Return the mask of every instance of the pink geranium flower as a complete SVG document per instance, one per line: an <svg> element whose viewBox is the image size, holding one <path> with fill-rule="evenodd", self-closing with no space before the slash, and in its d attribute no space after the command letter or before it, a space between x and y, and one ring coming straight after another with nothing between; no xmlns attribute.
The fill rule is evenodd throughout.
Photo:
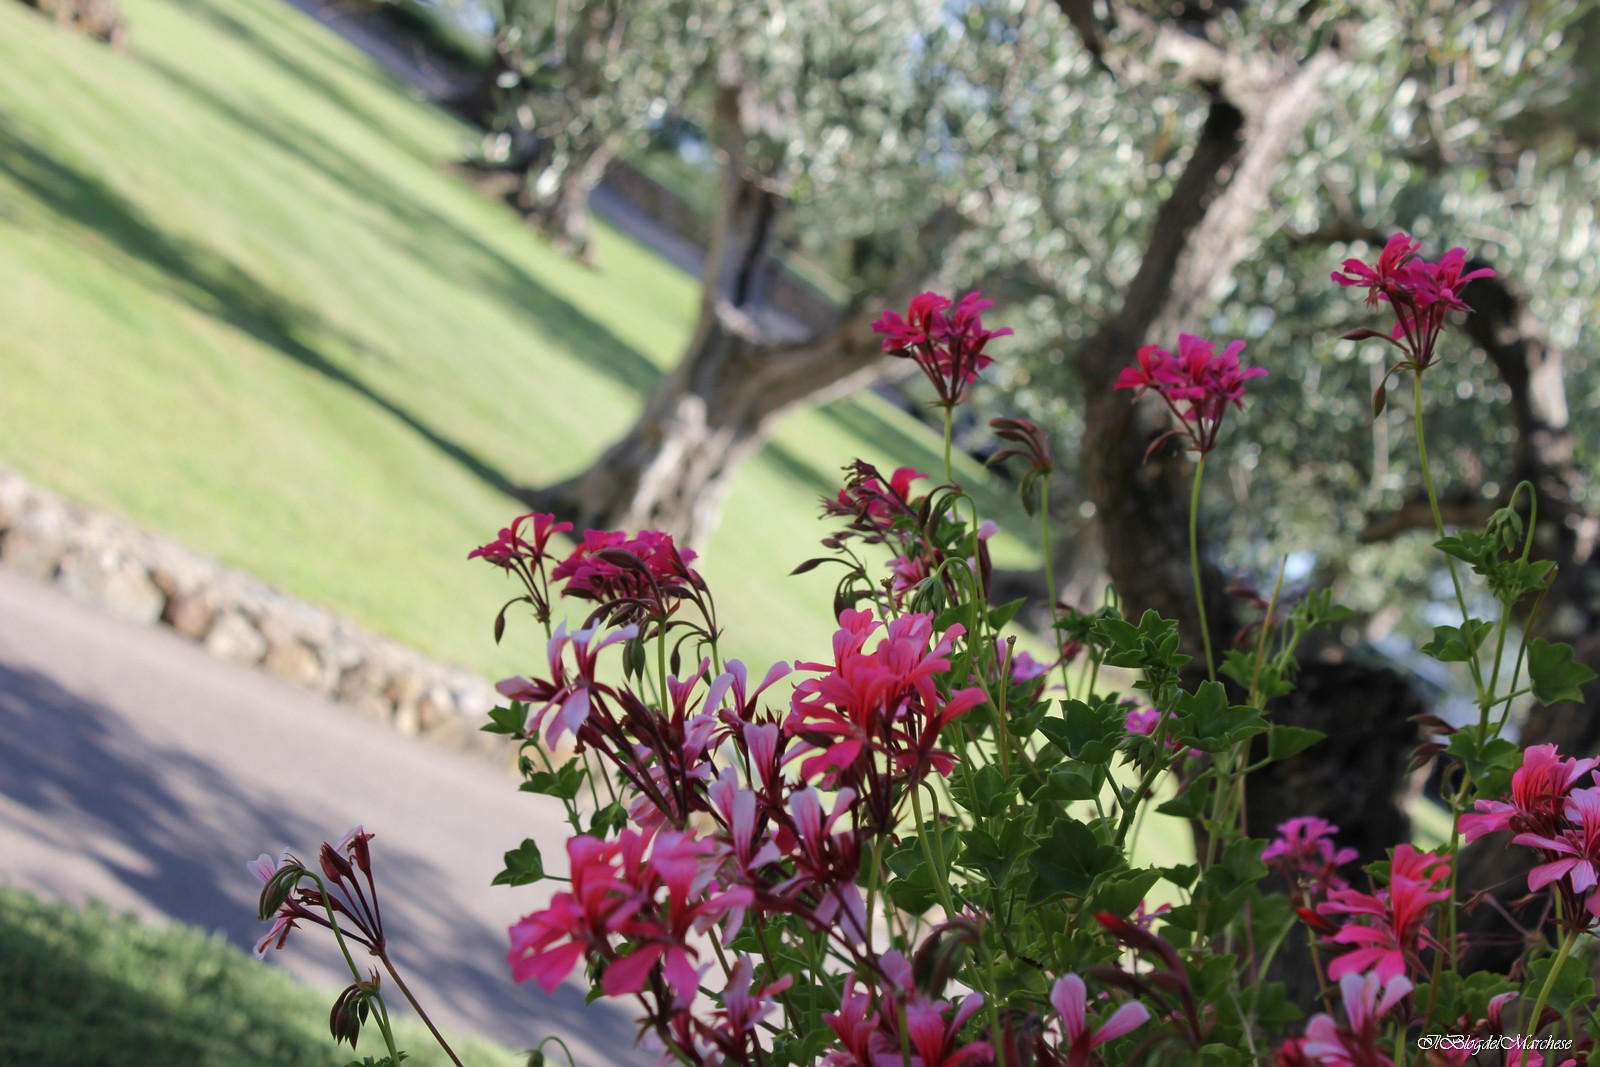
<svg viewBox="0 0 1600 1067"><path fill-rule="evenodd" d="M1460 828L1465 841L1470 843L1489 833L1505 830L1548 837L1556 834L1567 796L1582 778L1600 764L1600 759L1563 759L1554 744L1529 746L1524 753L1522 766L1511 777L1511 801L1480 800L1475 803L1476 813L1463 815L1460 820Z"/></svg>
<svg viewBox="0 0 1600 1067"><path fill-rule="evenodd" d="M638 637L638 627L628 625L596 639L596 630L584 630L568 633L564 622L559 624L547 645L549 677L541 679L514 677L497 682L496 689L504 697L529 704L526 732L535 736L549 717L550 724L545 736L546 746L554 747L564 733L577 734L591 715L593 701L615 696L613 690L597 680L599 652ZM566 652L571 649L575 669L568 670Z"/></svg>
<svg viewBox="0 0 1600 1067"><path fill-rule="evenodd" d="M1146 454L1151 454L1166 440L1177 435L1187 439L1189 449L1205 455L1215 447L1221 425L1230 405L1242 410L1246 381L1267 375L1266 369L1241 367L1238 357L1246 343L1236 339L1218 356L1210 342L1190 334L1180 334L1177 355L1153 345L1139 349L1135 366L1124 368L1113 389L1136 389L1136 397L1154 391L1178 420L1179 426L1155 439Z"/></svg>
<svg viewBox="0 0 1600 1067"><path fill-rule="evenodd" d="M1422 244L1403 233L1396 233L1390 238L1373 266L1353 258L1344 260L1344 272L1332 272L1332 280L1341 286L1367 289L1366 302L1370 305L1389 301L1391 293L1404 290L1407 279L1406 266Z"/></svg>
<svg viewBox="0 0 1600 1067"><path fill-rule="evenodd" d="M1467 271L1465 250L1453 247L1434 263L1416 256L1421 243L1400 232L1390 238L1373 266L1356 259L1346 259L1343 271L1332 272L1332 280L1341 286L1367 289L1367 304L1389 303L1397 321L1388 336L1369 330L1358 330L1346 335L1348 339L1383 338L1405 353L1405 358L1391 371L1405 369L1424 370L1434 362L1437 342L1450 311L1471 311L1460 295L1467 283L1479 278L1493 277L1495 272L1487 267Z"/></svg>
<svg viewBox="0 0 1600 1067"><path fill-rule="evenodd" d="M869 652L864 648L867 637L882 626L867 612L848 610L840 615L841 628L836 634L834 664L799 664L803 669L827 672L822 677L805 680L795 688L786 730L822 750L803 764L800 772L808 779L822 774L829 784L859 786L870 773L873 754L882 754L914 784L931 769L947 776L955 765L955 756L936 747L939 734L948 724L986 700L983 690L973 686L942 695L936 682L951 669L952 642L966 631L959 625L951 627L933 645L932 614L912 613L889 621L881 642Z"/></svg>
<svg viewBox="0 0 1600 1067"><path fill-rule="evenodd" d="M1338 981L1346 1015L1346 1024L1340 1027L1328 1014L1319 1014L1310 1021L1300 1051L1306 1062L1324 1067L1394 1067L1380 1045L1381 1021L1412 992L1413 986L1409 979L1399 975L1384 981L1375 972L1363 975L1347 974Z"/></svg>
<svg viewBox="0 0 1600 1067"><path fill-rule="evenodd" d="M1354 848L1336 849L1332 839L1339 828L1320 817L1297 817L1278 825L1278 835L1262 853L1262 860L1279 873L1291 887L1303 888L1318 896L1332 889L1346 889L1348 884L1336 873L1338 868L1354 861L1358 854Z"/></svg>
<svg viewBox="0 0 1600 1067"><path fill-rule="evenodd" d="M1580 903L1596 918L1600 918L1600 895L1593 892L1600 881L1600 788L1575 789L1566 799L1563 824L1556 835L1521 833L1512 838L1513 843L1538 849L1547 861L1530 871L1528 879L1529 890L1536 891L1552 883L1561 882L1569 904Z"/></svg>
<svg viewBox="0 0 1600 1067"><path fill-rule="evenodd" d="M640 622L646 618L663 619L674 610L678 601L706 588L703 578L689 566L697 557L692 549L679 549L668 534L648 529L631 538L618 531L586 530L579 548L551 570L551 581L564 583L563 596L592 601L599 605L595 613L615 622Z"/></svg>
<svg viewBox="0 0 1600 1067"><path fill-rule="evenodd" d="M1333 960L1327 969L1330 980L1374 970L1385 983L1407 972L1426 973L1419 954L1424 946L1439 950L1443 947L1425 925L1431 905L1449 899L1449 888L1434 888L1449 877L1449 861L1430 852L1420 853L1410 845L1400 845L1393 854L1389 886L1370 894L1350 889L1330 891L1327 901L1316 906L1316 913L1325 918L1337 915L1351 916L1331 939L1332 944L1354 947Z"/></svg>
<svg viewBox="0 0 1600 1067"><path fill-rule="evenodd" d="M1067 1067L1087 1067L1098 1059L1092 1053L1104 1044L1126 1035L1147 1021L1151 1015L1142 1003L1134 1000L1124 1004L1097 1026L1092 1024L1088 1015L1087 986L1077 974L1067 974L1053 984L1049 997L1060 1027L1061 1039L1057 1057L1053 1063Z"/></svg>
<svg viewBox="0 0 1600 1067"><path fill-rule="evenodd" d="M988 342L994 338L1013 334L1011 329L988 330L983 327L980 312L994 305L976 292L970 293L954 306L948 298L926 291L913 299L904 318L888 309L871 325L874 332L884 335L883 350L891 355L913 359L938 393L938 405L950 408L962 402L979 373L994 361L984 352Z"/></svg>
<svg viewBox="0 0 1600 1067"><path fill-rule="evenodd" d="M547 557L546 547L554 534L572 531L573 527L570 522L557 522L553 514L531 513L515 518L510 527L501 529L497 539L470 552L467 559L481 558L499 567L510 569L519 561L538 561ZM532 523L528 538L523 536L523 527Z"/></svg>

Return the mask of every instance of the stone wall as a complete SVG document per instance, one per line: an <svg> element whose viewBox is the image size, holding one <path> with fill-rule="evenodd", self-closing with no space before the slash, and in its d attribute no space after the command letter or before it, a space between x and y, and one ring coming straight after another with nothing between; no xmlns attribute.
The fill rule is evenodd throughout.
<svg viewBox="0 0 1600 1067"><path fill-rule="evenodd" d="M291 683L389 723L401 731L454 747L498 754L504 743L478 730L497 698L491 684L470 672L436 663L398 642L376 635L167 539L152 535L122 520L74 506L0 466L0 565L49 582L77 600L137 625L165 625L221 659L263 669Z"/></svg>

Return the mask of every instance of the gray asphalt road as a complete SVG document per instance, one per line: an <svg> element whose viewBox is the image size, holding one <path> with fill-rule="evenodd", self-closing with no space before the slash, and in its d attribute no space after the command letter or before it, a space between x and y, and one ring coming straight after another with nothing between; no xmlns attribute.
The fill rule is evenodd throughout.
<svg viewBox="0 0 1600 1067"><path fill-rule="evenodd" d="M531 835L557 871L564 867L563 834L547 799L518 793L513 776L478 757L438 750L251 670L219 662L170 632L137 628L103 617L51 588L0 570L0 880L44 897L79 903L93 898L153 920L178 920L218 931L247 949L263 930L253 917L259 885L244 867L256 855L289 847L305 858L358 822L374 833L374 860L391 946L408 982L442 1025L523 1048L554 1032L578 1052L580 1066L647 1062L631 1045L633 1026L618 1012L583 1006L581 990L567 986L548 998L534 985L514 986L504 960L506 926L542 904L550 889L489 887L503 851ZM274 960L302 978L331 988L349 982L335 952L313 931L300 931Z"/></svg>

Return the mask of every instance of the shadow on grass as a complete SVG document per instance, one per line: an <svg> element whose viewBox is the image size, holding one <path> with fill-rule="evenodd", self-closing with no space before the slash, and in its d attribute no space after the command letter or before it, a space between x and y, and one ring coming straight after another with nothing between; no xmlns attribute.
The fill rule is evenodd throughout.
<svg viewBox="0 0 1600 1067"><path fill-rule="evenodd" d="M330 47L328 40L333 31L321 28L311 16L294 10L285 3L276 16L317 62L306 62L305 57L282 47L221 5L205 0L195 0L183 7L187 13L209 24L212 28L246 46L291 79L304 83L325 101L339 108L380 137L403 146L408 154L419 160L428 160L428 153L405 129L381 118L326 74L326 68L332 66L348 68L382 90L405 95L410 87L371 59L352 68L347 57Z"/></svg>
<svg viewBox="0 0 1600 1067"><path fill-rule="evenodd" d="M624 387L644 394L660 376L659 368L603 324L586 315L555 294L522 267L457 223L419 204L416 199L384 177L384 172L336 145L308 127L280 113L252 107L224 95L170 65L147 59L145 65L198 105L210 109L227 124L247 130L288 156L319 172L363 202L376 206L394 221L393 239L404 246L413 259L453 286L469 281L476 290L489 292L527 323L531 336L550 337L589 365L603 371ZM507 213L507 226L524 225Z"/></svg>
<svg viewBox="0 0 1600 1067"><path fill-rule="evenodd" d="M163 286L197 310L246 333L304 367L353 392L398 421L493 490L520 500L523 489L499 468L439 432L338 364L334 363L303 338L307 335L339 335L313 312L270 290L229 260L198 244L171 236L152 226L142 212L99 179L68 167L19 135L18 131L0 115L0 172L7 173L46 208L107 240L126 260L155 274ZM370 350L357 339L340 337L357 352Z"/></svg>

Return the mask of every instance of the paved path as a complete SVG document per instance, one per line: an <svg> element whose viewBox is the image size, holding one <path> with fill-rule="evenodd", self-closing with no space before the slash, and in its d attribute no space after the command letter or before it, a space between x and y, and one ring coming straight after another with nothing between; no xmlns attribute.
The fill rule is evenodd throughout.
<svg viewBox="0 0 1600 1067"><path fill-rule="evenodd" d="M506 926L541 903L549 889L490 887L501 853L531 835L559 870L564 855L558 818L543 798L517 793L515 777L479 757L440 750L252 670L217 661L169 631L134 627L102 616L44 585L0 569L0 882L77 904L92 898L151 919L176 919L220 932L248 948L263 930L253 917L258 886L244 864L258 854L290 847L304 858L358 822L375 832L375 866L397 964L444 1027L481 1034L522 1049L553 1031L571 1042L582 1066L648 1062L630 1047L633 1028L619 1012L584 1007L579 989L564 988L554 997L511 983L504 959ZM329 987L349 982L335 952L313 931L300 931L275 959L304 979Z"/></svg>

